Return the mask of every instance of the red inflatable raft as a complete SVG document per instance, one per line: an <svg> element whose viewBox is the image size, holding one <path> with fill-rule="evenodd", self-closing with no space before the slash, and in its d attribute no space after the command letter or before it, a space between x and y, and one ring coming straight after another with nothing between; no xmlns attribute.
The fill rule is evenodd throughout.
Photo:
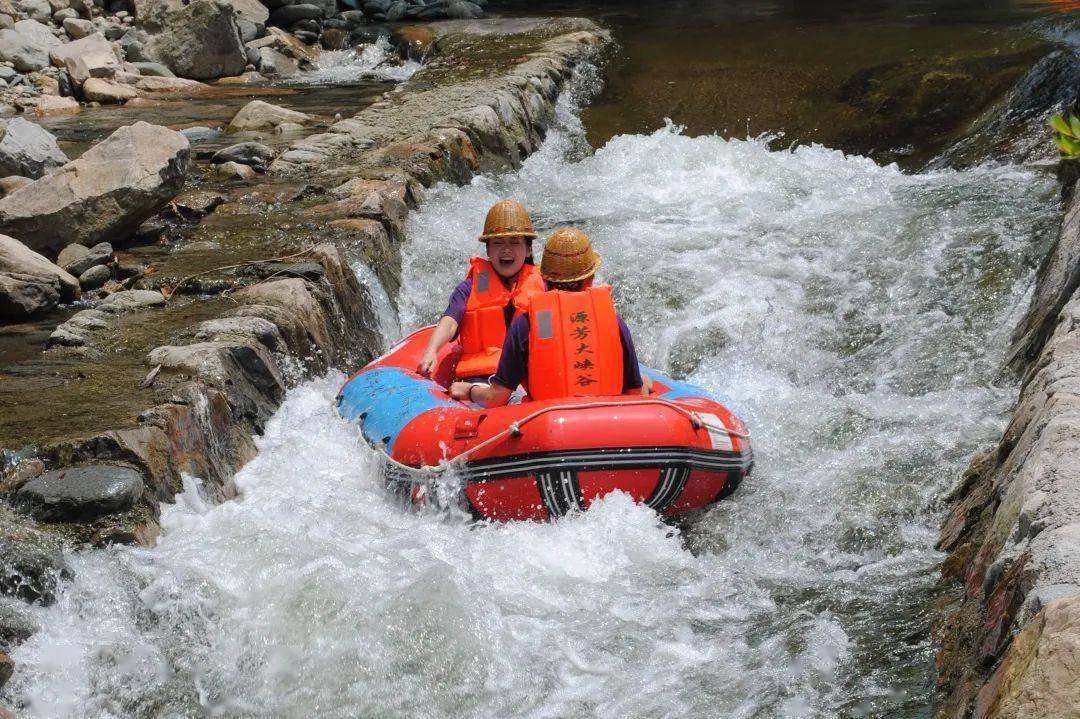
<svg viewBox="0 0 1080 719"><path fill-rule="evenodd" d="M732 493L752 468L752 452L746 426L725 404L701 389L642 366L642 373L651 376L654 392L649 396L571 397L541 401L525 399L504 407L486 409L450 398L445 389L452 377L457 355L454 345L444 349L432 381L414 372L433 328L420 329L348 379L338 396L338 410L345 419L359 423L364 438L390 458L388 477L414 501L423 501L433 469L456 464L464 482L464 499L474 516L495 520L545 520L588 507L593 500L618 490L668 516L703 508Z"/></svg>

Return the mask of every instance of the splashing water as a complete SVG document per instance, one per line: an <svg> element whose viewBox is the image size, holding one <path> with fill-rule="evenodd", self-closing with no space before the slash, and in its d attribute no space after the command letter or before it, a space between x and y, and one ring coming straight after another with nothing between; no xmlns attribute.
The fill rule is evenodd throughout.
<svg viewBox="0 0 1080 719"><path fill-rule="evenodd" d="M361 45L347 50L321 52L317 69L300 73L289 81L296 84L341 85L370 79L400 82L407 80L421 68L421 64L412 60L401 60L391 47L387 38L381 35L375 43Z"/></svg>
<svg viewBox="0 0 1080 719"><path fill-rule="evenodd" d="M928 715L931 671L924 619L936 560L934 498L956 477L973 449L997 433L1014 391L993 386L1011 320L1031 279L1031 259L1056 218L1053 181L1014 166L912 175L816 146L776 151L765 137L746 141L683 136L672 126L648 136L622 136L585 158L576 131L555 133L517 173L479 178L466 188L436 187L409 221L401 312L405 329L434 319L461 276L487 206L504 195L524 200L542 230L573 222L592 235L644 360L738 399L755 434L756 472L735 495L686 529L674 528L620 494L554 524L470 525L454 515L408 513L383 491L374 455L331 408L342 377L336 374L295 388L258 441L259 455L236 476L242 499L208 507L193 482L163 517L164 535L154 549L122 548L73 556L77 579L53 608L37 610L44 629L13 653L19 669L4 694L32 716L535 717L804 717Z"/></svg>

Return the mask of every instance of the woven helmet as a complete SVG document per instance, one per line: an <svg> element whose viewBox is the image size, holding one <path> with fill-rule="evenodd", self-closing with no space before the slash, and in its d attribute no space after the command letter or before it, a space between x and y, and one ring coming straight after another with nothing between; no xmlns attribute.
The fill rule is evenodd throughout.
<svg viewBox="0 0 1080 719"><path fill-rule="evenodd" d="M601 257L593 248L589 239L583 231L572 227L563 227L554 231L546 241L540 269L541 276L547 281L557 283L566 283L582 280L594 275L601 263Z"/></svg>
<svg viewBox="0 0 1080 719"><path fill-rule="evenodd" d="M497 238L522 236L531 240L537 237L532 221L525 207L517 201L507 199L499 202L492 206L486 216L483 233L478 239L482 242Z"/></svg>

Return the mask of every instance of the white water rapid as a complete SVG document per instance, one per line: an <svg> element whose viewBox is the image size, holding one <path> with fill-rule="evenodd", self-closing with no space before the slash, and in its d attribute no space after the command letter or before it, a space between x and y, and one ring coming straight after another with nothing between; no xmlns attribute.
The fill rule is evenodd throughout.
<svg viewBox="0 0 1080 719"><path fill-rule="evenodd" d="M505 195L523 199L544 231L564 222L580 225L593 237L643 360L735 398L755 436L756 470L735 495L689 526L673 527L620 494L554 524L474 525L455 515L407 513L383 493L371 453L331 408L340 373L295 387L258 442L260 454L237 475L241 499L210 507L200 500L195 482L165 513L162 538L154 549L120 548L71 556L77 577L54 607L37 610L43 629L12 654L19 667L4 696L30 717L567 717L928 717L932 666L925 622L935 575L936 499L958 476L972 452L995 437L1015 390L994 386L1010 326L1030 282L1031 260L1055 219L1054 183L1016 166L911 175L821 147L777 149L767 141L681 136L673 126L645 136L624 136L585 156L572 117L520 171L475 180L468 188L436 187L410 220L402 308L404 330L435 318L463 274L487 206Z"/></svg>

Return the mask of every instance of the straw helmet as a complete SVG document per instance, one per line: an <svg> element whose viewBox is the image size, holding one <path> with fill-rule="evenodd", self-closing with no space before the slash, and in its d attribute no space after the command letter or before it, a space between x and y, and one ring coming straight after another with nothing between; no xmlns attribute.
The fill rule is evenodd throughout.
<svg viewBox="0 0 1080 719"><path fill-rule="evenodd" d="M492 206L486 216L483 233L478 239L482 242L497 238L522 236L530 240L538 237L526 208L520 203L514 200L507 199L499 202Z"/></svg>
<svg viewBox="0 0 1080 719"><path fill-rule="evenodd" d="M540 273L544 280L555 283L565 283L579 281L594 275L601 263L601 257L593 248L587 235L579 229L571 227L564 227L556 230L547 239L541 263Z"/></svg>

